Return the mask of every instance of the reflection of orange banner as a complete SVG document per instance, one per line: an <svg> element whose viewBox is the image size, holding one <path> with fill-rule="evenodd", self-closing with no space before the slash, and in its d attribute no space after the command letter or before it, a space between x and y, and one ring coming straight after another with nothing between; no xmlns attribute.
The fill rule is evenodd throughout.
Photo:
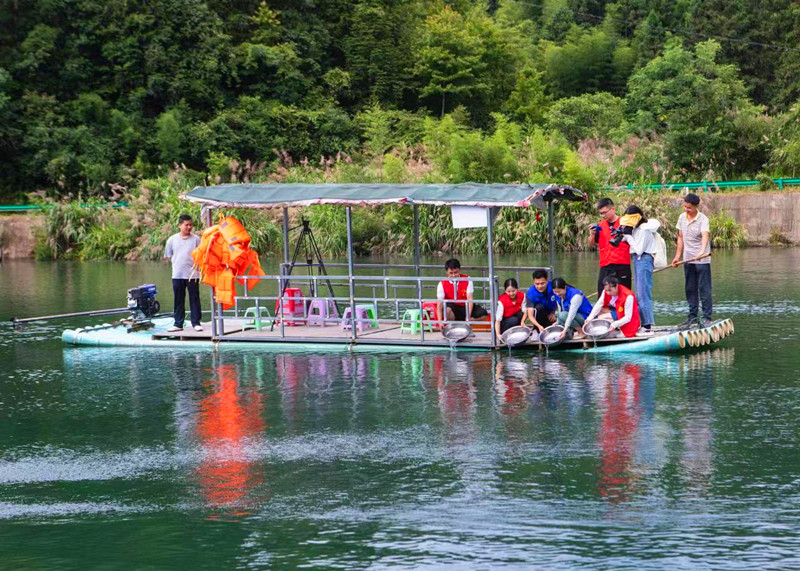
<svg viewBox="0 0 800 571"><path fill-rule="evenodd" d="M634 451L634 437L638 426L639 416L638 404L641 370L639 366L634 364L626 364L615 382L607 381L603 403L605 408L599 437L602 454L600 472L599 491L602 496L618 501L625 501L628 496L631 477L631 468Z"/></svg>
<svg viewBox="0 0 800 571"><path fill-rule="evenodd" d="M247 459L244 449L246 439L263 433L266 426L262 417L263 409L262 396L255 388L240 396L238 390L238 369L232 365L217 366L216 390L201 401L197 424L197 434L203 445L204 451L203 463L196 470L203 494L208 504L218 507L241 506L253 488L263 483L261 475L255 473L253 463Z"/></svg>

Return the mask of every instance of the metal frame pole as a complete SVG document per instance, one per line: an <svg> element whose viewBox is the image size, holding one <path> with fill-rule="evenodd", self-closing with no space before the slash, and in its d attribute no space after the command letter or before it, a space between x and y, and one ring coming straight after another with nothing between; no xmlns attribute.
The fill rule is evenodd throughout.
<svg viewBox="0 0 800 571"><path fill-rule="evenodd" d="M352 207L347 205L346 210L347 244L348 248L347 257L348 255L348 275L349 293L351 312L351 338L355 341L357 324L356 317L354 281L353 241L352 228Z"/></svg>
<svg viewBox="0 0 800 571"><path fill-rule="evenodd" d="M414 256L415 276L419 278L421 274L420 265L419 227L419 206L415 204L413 207L413 212L414 226L413 230L414 250ZM420 300L423 296L423 289L420 280L417 280L417 296ZM422 317L422 302L420 302L420 314ZM423 334L423 340L424 338L424 332Z"/></svg>
<svg viewBox="0 0 800 571"><path fill-rule="evenodd" d="M548 229L549 251L549 261L551 276L551 278L555 276L554 261L554 237L553 202L551 199L548 203Z"/></svg>
<svg viewBox="0 0 800 571"><path fill-rule="evenodd" d="M210 298L211 314L210 318L211 322L211 337L213 341L217 336L217 330L214 293L214 289L212 285L210 288ZM204 213L204 222L207 228L212 226L212 207L208 207Z"/></svg>
<svg viewBox="0 0 800 571"><path fill-rule="evenodd" d="M420 275L420 256L419 233L419 208L418 204L413 206L414 226L414 254L415 274L418 278Z"/></svg>
<svg viewBox="0 0 800 571"><path fill-rule="evenodd" d="M493 215L492 208L486 208L487 222L487 241L488 259L489 287L490 305L489 309L491 340L493 347L497 345L497 338L494 323L494 314L497 302L497 295L494 271L493 242Z"/></svg>
<svg viewBox="0 0 800 571"><path fill-rule="evenodd" d="M285 264L289 264L289 223L288 208L284 206L283 211L283 260Z"/></svg>

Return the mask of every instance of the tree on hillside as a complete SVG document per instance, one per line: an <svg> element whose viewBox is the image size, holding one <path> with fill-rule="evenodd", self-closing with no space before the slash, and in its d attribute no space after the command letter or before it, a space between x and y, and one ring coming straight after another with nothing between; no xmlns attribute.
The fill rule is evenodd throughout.
<svg viewBox="0 0 800 571"><path fill-rule="evenodd" d="M385 103L396 104L400 102L404 88L408 90L412 64L411 48L415 27L422 24L424 16L417 0L402 0L394 2L371 0L362 0L354 5L347 34L343 40L347 68L352 77L354 89L365 96L374 97Z"/></svg>
<svg viewBox="0 0 800 571"><path fill-rule="evenodd" d="M761 111L748 98L745 86L735 66L716 62L720 46L713 39L699 44L693 50L685 49L680 41L674 39L665 49L663 56L656 57L630 78L627 105L633 128L641 134L664 134L668 155L675 164L693 172L706 169L713 169L721 173L732 172L737 162L753 159L743 156L739 127L746 118L755 116Z"/></svg>
<svg viewBox="0 0 800 571"><path fill-rule="evenodd" d="M625 114L624 100L604 92L592 94L586 94L576 97L560 99L550 109L547 116L547 123L549 127L562 133L570 144L575 145L580 141L587 138L610 139L624 123Z"/></svg>
<svg viewBox="0 0 800 571"><path fill-rule="evenodd" d="M484 48L481 38L473 35L467 27L463 16L445 4L443 9L427 18L417 61L416 74L422 82L420 96L424 98L434 97L440 100L441 117L444 116L448 99L454 104L476 95L487 93L490 87L485 81L486 63L483 58Z"/></svg>

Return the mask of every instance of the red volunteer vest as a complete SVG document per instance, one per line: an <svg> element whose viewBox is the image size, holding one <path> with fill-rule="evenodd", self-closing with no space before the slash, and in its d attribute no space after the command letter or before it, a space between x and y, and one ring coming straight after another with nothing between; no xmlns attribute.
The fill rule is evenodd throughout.
<svg viewBox="0 0 800 571"><path fill-rule="evenodd" d="M469 282L465 280L458 282L457 298L452 281L447 280L443 280L441 282L446 300L467 300L467 290ZM466 278L470 276L463 274L459 274L459 277ZM463 306L463 303L453 304L455 305Z"/></svg>
<svg viewBox="0 0 800 571"><path fill-rule="evenodd" d="M618 287L618 297L614 308L617 313L617 319L622 319L625 315L625 305L626 301L629 296L633 297L633 314L631 320L620 328L625 337L631 337L635 336L641 326L639 314L638 303L632 291L626 287L620 284ZM603 293L603 306L609 306L612 297L605 291Z"/></svg>
<svg viewBox="0 0 800 571"><path fill-rule="evenodd" d="M611 246L609 242L611 238L611 227L607 220L602 220L599 224L601 228L598 238L599 266L604 267L613 264L630 265L630 247L628 243L624 241L617 247ZM619 224L619 220L614 226L616 228Z"/></svg>
<svg viewBox="0 0 800 571"><path fill-rule="evenodd" d="M521 310L525 295L518 291L516 298L513 300L505 293L498 297L498 301L502 304L503 310L503 318L507 318L516 314Z"/></svg>

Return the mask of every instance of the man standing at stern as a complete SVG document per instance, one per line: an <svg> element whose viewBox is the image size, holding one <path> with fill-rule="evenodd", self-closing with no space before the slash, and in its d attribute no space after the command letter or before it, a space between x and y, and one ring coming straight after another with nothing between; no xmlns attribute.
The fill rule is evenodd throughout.
<svg viewBox="0 0 800 571"><path fill-rule="evenodd" d="M700 197L690 192L684 198L683 206L684 212L680 215L676 226L678 230L677 247L676 253L672 263L673 268L678 266L682 258L684 263L685 293L689 308L688 318L680 326L689 328L696 320L703 328L712 324L712 287L710 257L710 225L708 217L699 211ZM702 321L698 320L699 303L702 303Z"/></svg>
<svg viewBox="0 0 800 571"><path fill-rule="evenodd" d="M179 231L167 240L164 260L171 260L172 266L172 280L174 299L174 324L166 331L173 332L182 330L184 326L185 312L185 297L187 289L189 294L190 316L192 325L196 331L202 331L201 320L201 307L199 295L199 275L195 269L191 253L200 243L200 237L192 233L193 225L191 215L181 214L178 221Z"/></svg>

